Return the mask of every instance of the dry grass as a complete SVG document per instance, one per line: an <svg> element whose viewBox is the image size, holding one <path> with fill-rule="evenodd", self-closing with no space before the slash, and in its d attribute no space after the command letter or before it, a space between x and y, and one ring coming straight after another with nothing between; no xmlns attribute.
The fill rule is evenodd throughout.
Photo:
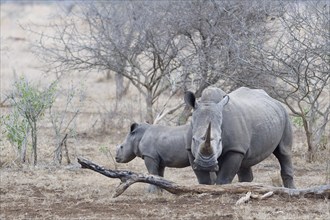
<svg viewBox="0 0 330 220"><path fill-rule="evenodd" d="M115 93L114 82L101 80L92 72L82 78L79 74L73 73L66 77L68 81L75 83L83 82L86 93L86 101L77 122L77 137L67 140L71 159L74 164L58 167L52 166L53 142L53 137L51 125L46 117L40 125L39 142L39 165L34 168L28 165L22 165L17 162L17 156L10 144L1 138L0 145L0 219L143 219L147 218L152 219L326 219L330 216L328 200L305 198L297 199L274 196L264 201L254 200L246 204L234 206L240 196L234 195L214 196L205 194L177 196L164 192L160 195L146 194L146 184L136 184L132 186L122 195L118 198L112 198L112 189L117 186L119 180L110 179L88 170L80 170L76 160L76 156L83 156L109 168L116 166L100 148L106 148L114 154L116 145L122 141L131 122L141 120L144 109L140 96L131 88L129 93L118 107L118 111L114 111ZM38 64L29 51L28 41L33 40L18 27L18 23L39 22L46 20L52 8L38 5L21 7L16 5L7 4L1 6L1 50L1 57L1 100L6 92L10 90L10 86L14 80L12 70L13 66L17 73L24 74L31 80L40 79L45 82L50 76L44 76L39 70L35 68ZM321 152L320 161L312 164L306 164L304 156L305 145L300 133L296 131L298 138L294 147L294 161L296 185L300 188L329 183L329 153ZM255 182L260 182L266 184L279 184L279 166L274 156L254 167ZM184 185L195 185L197 181L190 167L182 169L166 169L165 178ZM142 159L138 158L127 164L116 164L118 169L147 173ZM58 99L55 108L61 111L63 102ZM2 108L0 113L5 113L9 108ZM175 97L178 103L183 97ZM39 14L41 7L43 13Z"/></svg>

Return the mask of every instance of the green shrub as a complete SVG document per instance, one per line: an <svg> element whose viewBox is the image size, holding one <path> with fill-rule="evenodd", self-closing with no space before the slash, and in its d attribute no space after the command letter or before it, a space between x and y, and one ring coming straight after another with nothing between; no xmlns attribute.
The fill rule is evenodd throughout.
<svg viewBox="0 0 330 220"><path fill-rule="evenodd" d="M9 98L13 105L13 110L10 115L4 117L3 119L6 129L7 139L13 143L17 143L16 144L18 148L22 147L23 140L27 135L27 131L30 130L31 132L32 144L32 148L34 159L34 165L38 164L37 163L37 123L41 118L44 114L45 110L51 106L55 100L56 87L56 83L53 83L47 87L41 90L35 85L29 82L23 77L15 82L13 87L13 91Z"/></svg>

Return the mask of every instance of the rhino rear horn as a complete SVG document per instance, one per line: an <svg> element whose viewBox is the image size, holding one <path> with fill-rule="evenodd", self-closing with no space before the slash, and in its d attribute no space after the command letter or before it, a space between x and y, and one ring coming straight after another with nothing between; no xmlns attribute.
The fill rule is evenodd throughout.
<svg viewBox="0 0 330 220"><path fill-rule="evenodd" d="M226 105L227 103L228 105L229 99L230 99L228 95L226 95L222 97L224 98L217 104L221 106L219 107L222 107Z"/></svg>

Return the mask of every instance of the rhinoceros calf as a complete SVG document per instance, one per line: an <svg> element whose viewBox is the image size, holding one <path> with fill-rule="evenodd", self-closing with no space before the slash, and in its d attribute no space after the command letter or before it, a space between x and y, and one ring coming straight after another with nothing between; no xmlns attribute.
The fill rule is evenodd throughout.
<svg viewBox="0 0 330 220"><path fill-rule="evenodd" d="M187 136L189 144L189 156L190 162L200 184L211 184L209 172L213 171L217 172L216 184L222 184L231 183L237 173L240 182L252 182L253 176L251 167L263 160L273 153L277 158L281 167L281 176L285 187L294 188L293 174L293 170L291 158L292 138L292 132L288 114L284 107L277 101L272 98L263 90L256 90L243 87L232 92L224 97L218 97L222 90L217 92L214 88L205 90L205 93L198 103L193 93L189 92L185 93L185 102L189 105L193 107L192 122Z"/></svg>
<svg viewBox="0 0 330 220"><path fill-rule="evenodd" d="M189 125L178 126L174 127L148 124L144 123L140 124L134 123L130 126L130 130L122 144L117 146L116 155L116 161L119 163L126 163L132 160L137 156L143 159L149 173L163 177L164 173L165 167L183 168L184 167L190 166L186 144L187 138L186 137ZM155 192L158 188L150 184L149 192Z"/></svg>

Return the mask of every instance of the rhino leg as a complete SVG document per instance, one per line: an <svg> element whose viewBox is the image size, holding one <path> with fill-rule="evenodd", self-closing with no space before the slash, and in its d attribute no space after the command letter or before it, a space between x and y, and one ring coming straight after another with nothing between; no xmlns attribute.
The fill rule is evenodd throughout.
<svg viewBox="0 0 330 220"><path fill-rule="evenodd" d="M231 183L235 176L238 172L243 158L244 156L243 154L236 152L229 152L225 154L224 157L221 157L220 166L221 167L218 173L216 184L227 184Z"/></svg>
<svg viewBox="0 0 330 220"><path fill-rule="evenodd" d="M195 170L193 169L194 172L198 180L199 185L200 184L213 185L215 181L211 179L211 173L207 171ZM193 164L194 158L191 152L192 151L186 151L188 152L188 156L190 164ZM215 179L214 176L213 179Z"/></svg>
<svg viewBox="0 0 330 220"><path fill-rule="evenodd" d="M253 178L253 175L251 167L245 168L241 167L238 172L238 178L239 182L252 182Z"/></svg>
<svg viewBox="0 0 330 220"><path fill-rule="evenodd" d="M159 166L158 171L158 175L162 177L164 177L164 175L165 167L161 166Z"/></svg>
<svg viewBox="0 0 330 220"><path fill-rule="evenodd" d="M217 173L215 172L210 172L211 185L214 185L216 182L217 177Z"/></svg>
<svg viewBox="0 0 330 220"><path fill-rule="evenodd" d="M203 184L210 185L214 184L214 181L211 180L210 172L206 171L194 170L196 176L198 180L199 184Z"/></svg>
<svg viewBox="0 0 330 220"><path fill-rule="evenodd" d="M284 187L289 188L295 188L294 182L293 179L293 167L291 157L292 156L285 151L285 150L283 151L279 145L275 150L273 153L277 158L280 164L281 168L281 175Z"/></svg>
<svg viewBox="0 0 330 220"><path fill-rule="evenodd" d="M164 172L164 167L160 167L159 164L159 163L156 159L146 156L144 158L145 166L146 166L149 173L150 174L159 176L163 176ZM161 189L158 187L154 185L150 184L148 188L148 192L151 193L157 193L161 192Z"/></svg>

